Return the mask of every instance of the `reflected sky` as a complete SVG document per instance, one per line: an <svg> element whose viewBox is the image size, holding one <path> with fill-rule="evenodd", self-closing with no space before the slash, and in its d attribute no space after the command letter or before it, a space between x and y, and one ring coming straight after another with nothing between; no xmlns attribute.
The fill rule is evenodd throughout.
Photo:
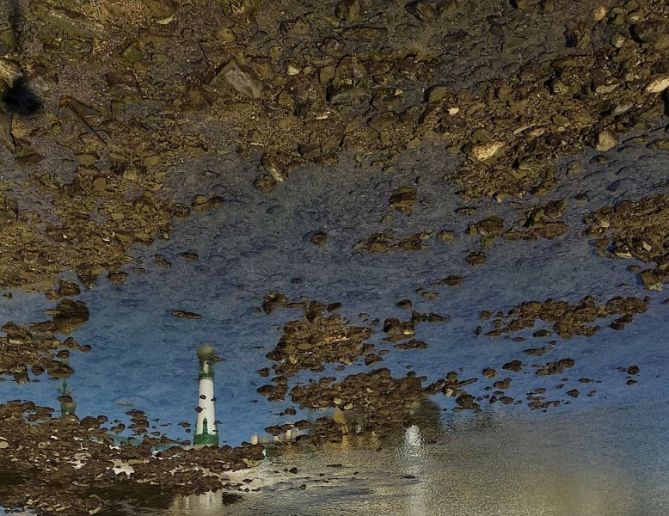
<svg viewBox="0 0 669 516"><path fill-rule="evenodd" d="M564 376L536 378L531 368L507 375L514 378L508 394L524 401L522 405L483 404L485 410L516 418L537 419L525 406L524 394L541 385L570 403L552 411L572 413L660 400L663 374L669 360L666 294L645 292L628 268L635 261L598 258L582 233L582 219L594 207L668 190L666 172L669 156L633 143L631 138L601 164L591 152L580 158L586 169L544 200L567 198L568 235L553 241L508 242L498 238L487 252L487 265L475 269L463 262L466 253L479 247L476 239L463 234L468 223L497 213L510 223L518 215L506 205L486 201L473 217L455 216L454 209L465 204L442 178L455 163L427 153L406 157L392 174L355 169L352 161L344 160L333 169L293 175L289 188L280 187L268 194L258 193L236 170L244 165L230 161L209 163L207 178L195 175L172 192L188 201L208 180L211 192L226 200L221 210L176 222L171 239L131 250L143 272L129 266L128 285L115 285L100 277L97 286L79 296L90 307L90 320L72 334L80 341L92 345L91 353L73 353L69 362L76 372L69 381L79 416L104 414L127 422L126 410L140 409L172 438L192 438L177 422L195 422L197 397L197 347L208 341L225 360L216 365L217 412L222 443L238 444L271 425L288 421L280 413L290 404L269 402L255 391L267 381L255 372L271 363L264 355L278 343L283 322L302 315L297 311L283 310L268 316L259 307L268 291L283 291L291 299L303 296L325 302L343 302L342 314L358 325L361 311L378 318L411 316L394 305L400 298L412 298L415 310L449 315L450 322L418 325L416 337L428 343L426 350L397 351L376 335L371 341L390 352L380 364L401 375L411 370L431 381L459 369L461 378L478 375L484 367L497 367L514 358L526 359L521 350L541 343L538 339L522 342L473 336L481 310L506 310L525 300L555 298L575 301L590 293L603 301L615 295L651 296L651 306L621 332L610 330L605 321L596 337L561 340L550 354L526 360L533 364L570 357L577 362ZM449 245L432 238L424 251L366 255L352 251L353 244L373 232L390 229L382 218L390 213L396 233L450 229L461 235ZM26 399L57 408L58 382L42 377L40 381L19 386L9 381L0 382L0 400ZM38 296L16 293L12 299L0 298L0 318L22 322L42 320L51 303ZM417 182L419 200L410 218L388 209L387 198L395 187ZM580 376L601 381L594 396L570 400L563 392L577 386ZM451 273L465 277L461 288L431 287L435 282ZM618 367L640 366L639 384L628 386ZM327 245L318 247L308 243L308 234L320 228L329 234ZM202 314L201 320L178 319L168 313L173 308ZM356 363L341 373L328 366L323 374L347 375L368 369ZM440 292L437 299L427 301L414 291L421 287ZM452 400L439 395L433 399L440 409L452 408ZM173 265L166 269L154 264L155 254L161 254ZM478 396L487 384L480 381L467 390ZM200 260L187 260L182 253L196 251ZM291 421L317 415L298 413ZM319 375L297 375L295 382ZM578 200L577 194L589 195L591 200ZM560 391L552 391L558 382L566 386Z"/></svg>

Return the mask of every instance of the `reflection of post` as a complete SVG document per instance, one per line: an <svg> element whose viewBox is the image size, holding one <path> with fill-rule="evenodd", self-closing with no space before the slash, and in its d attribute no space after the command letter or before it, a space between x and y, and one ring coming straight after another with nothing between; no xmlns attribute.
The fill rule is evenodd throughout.
<svg viewBox="0 0 669 516"><path fill-rule="evenodd" d="M72 391L68 383L67 378L64 378L58 390L59 397L57 398L60 403L60 413L62 417L75 414L76 404L72 397ZM67 355L60 359L66 364L70 364Z"/></svg>
<svg viewBox="0 0 669 516"><path fill-rule="evenodd" d="M198 413L196 425L196 432L193 445L197 446L218 446L218 434L216 429L214 387L214 374L213 365L215 358L214 351L211 346L205 345L200 348L197 353L200 367L199 372L199 386Z"/></svg>
<svg viewBox="0 0 669 516"><path fill-rule="evenodd" d="M68 415L74 415L76 408L76 404L72 398L71 393L71 389L68 385L67 380L63 380L61 385L58 391L59 395L58 398L60 402L60 409L61 417L64 417Z"/></svg>
<svg viewBox="0 0 669 516"><path fill-rule="evenodd" d="M405 429L402 446L399 451L400 455L399 460L404 475L415 477L420 479L417 483L413 483L408 487L409 495L405 514L410 515L419 515L428 514L427 505L426 482L424 478L424 470L426 466L426 457L423 439L420 428L415 424Z"/></svg>

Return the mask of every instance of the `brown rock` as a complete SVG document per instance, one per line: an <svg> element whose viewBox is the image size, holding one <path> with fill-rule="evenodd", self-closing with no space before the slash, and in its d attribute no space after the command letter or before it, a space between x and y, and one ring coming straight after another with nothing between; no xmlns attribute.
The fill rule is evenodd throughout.
<svg viewBox="0 0 669 516"><path fill-rule="evenodd" d="M257 99L262 96L263 86L261 82L256 78L252 72L243 68L233 59L226 64L216 75L210 84L215 87L221 87L225 85L232 87L238 93L244 96Z"/></svg>

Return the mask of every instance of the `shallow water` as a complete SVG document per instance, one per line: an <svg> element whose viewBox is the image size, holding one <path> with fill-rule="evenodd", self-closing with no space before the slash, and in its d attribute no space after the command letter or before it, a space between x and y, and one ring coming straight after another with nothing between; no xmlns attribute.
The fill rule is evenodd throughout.
<svg viewBox="0 0 669 516"><path fill-rule="evenodd" d="M225 506L221 492L175 500L167 514L174 515L252 514L299 515L333 514L454 515L502 514L507 515L662 515L669 511L669 438L669 404L662 402L623 406L605 410L594 407L580 414L553 414L529 421L487 414L464 419L455 418L443 426L434 418L406 429L391 445L376 449L367 442L357 443L353 436L349 447L336 446L312 453L299 452L268 460L257 469L238 473L239 478L252 479L247 484L250 489L261 488L259 492L243 493L239 503ZM297 473L284 472L296 466Z"/></svg>
<svg viewBox="0 0 669 516"><path fill-rule="evenodd" d="M538 386L565 383L564 392L582 375L600 381L596 397L573 399L569 411L590 405L626 403L638 399L655 399L669 358L665 337L668 305L658 303L667 296L642 290L635 275L626 270L633 261L604 259L595 255L592 245L581 235L583 218L593 206L669 190L665 173L669 156L629 142L610 154L609 163L598 164L591 153L581 158L586 170L549 198L567 198L569 234L552 241L508 242L498 238L487 252L488 263L475 269L463 262L465 253L478 247L475 239L462 234L451 245L432 240L424 251L366 255L350 250L353 244L371 232L385 229L388 225L377 221L387 212L386 199L394 186L417 176L414 170L393 177L350 170L345 163L314 181L311 174L296 174L289 190L264 196L238 181L226 181L219 192L228 202L221 210L177 224L171 240L133 251L146 272L131 271L128 285L114 285L102 277L94 289L81 293L92 314L90 320L73 334L79 341L93 345L92 353L72 355L71 364L77 373L69 380L80 416L103 414L126 421L125 411L139 407L167 434L181 439L190 437L175 423L195 420L197 362L194 352L202 342L211 342L226 362L217 364L216 386L222 443L237 444L271 424L287 422L278 415L288 404L267 402L255 389L266 382L255 371L271 364L264 356L279 340L282 322L301 315L288 309L268 316L259 309L265 292L284 291L290 299L303 296L326 302L343 302L342 313L355 323L361 311L373 317L407 318L409 314L393 305L404 296L413 299L415 310L449 315L450 322L418 325L416 337L429 343L427 350L397 351L376 336L371 341L391 351L379 365L399 374L412 370L432 381L457 368L464 378L517 357L525 360L521 350L541 343L531 337L523 343L472 335L481 310L507 310L522 300L556 298L574 301L590 293L603 301L615 295L651 295L651 306L620 333L605 327L592 338L576 337L568 341L560 340L550 354L528 361L536 363L570 357L576 361L565 382L535 378L531 371L514 374L509 396L520 396ZM491 203L469 219L455 218L453 209L463 204L444 183L419 181L419 201L411 218L393 212L394 219L408 231L466 228L467 223L496 213L511 216L510 209ZM0 399L27 399L56 408L57 382L43 378L41 382L18 386L9 382L0 382ZM49 303L32 296L17 294L12 300L1 298L0 313L4 320L34 321ZM641 383L629 388L617 368L635 363L641 367ZM323 249L304 242L305 235L321 226L330 236ZM459 288L430 286L449 274L463 275L465 284ZM202 320L177 319L168 314L171 308L201 313ZM604 185L634 175L624 192L608 190ZM429 302L413 291L420 286L441 294ZM158 252L172 262L172 268L161 269L152 262ZM323 374L347 375L366 368L354 365L339 373L329 366ZM596 192L597 200L576 201L576 193ZM199 261L189 261L179 254L188 250L199 253ZM495 410L511 411L518 416L528 412L521 407L499 407ZM354 173L360 186L353 195L348 186ZM445 408L453 405L450 400L439 396L434 401ZM480 395L481 382L469 391ZM425 156L425 168L435 163ZM180 193L189 196L187 184Z"/></svg>
<svg viewBox="0 0 669 516"><path fill-rule="evenodd" d="M378 365L401 375L413 370L430 382L456 369L464 379L518 357L527 365L572 357L577 364L562 376L537 378L531 369L502 375L513 379L508 395L522 401L526 392L545 386L547 399L567 400L550 415L532 413L525 405L483 404L487 427L468 434L469 416L453 416L453 400L440 395L433 398L435 444L423 443L423 429L384 451L329 451L322 455L295 455L301 470L333 462L368 464L366 481L301 491L273 488L276 495L246 499L234 510L263 511L266 503L285 503L286 515L323 497L323 511L335 514L343 496L351 497L351 511L383 513L408 510L392 504L409 504L419 514L449 507L447 514L611 514L611 499L623 514L653 514L669 497L658 478L668 478L666 427L667 406L662 395L669 358L666 294L645 291L627 267L637 262L597 257L583 233L582 219L591 209L623 199L669 191L666 173L669 155L631 143L631 139L599 164L590 152L578 159L586 166L583 174L564 183L549 199L567 198L569 233L553 241L508 242L498 238L487 252L487 265L474 269L464 262L465 253L478 248L477 240L462 234L451 245L432 239L423 251L365 255L352 251L352 245L372 232L389 229L380 219L388 213L387 197L396 186L418 181L419 200L411 217L391 213L397 233L446 229L462 233L469 222L496 214L517 217L509 207L489 201L472 217L455 217L453 209L464 204L430 167L454 166L427 156L405 158L413 165L390 174L361 172L345 161L332 170L294 175L289 189L260 195L228 166L211 184L211 192L227 200L222 209L176 224L171 240L132 250L143 273L128 266L128 285L115 285L101 278L95 288L80 295L90 309L91 319L72 335L93 347L91 353L73 353L70 362L76 373L68 380L79 416L104 414L127 423L127 410L142 409L156 427L174 439L192 437L177 422L194 423L197 398L197 347L208 341L226 361L216 365L216 396L221 442L235 445L264 433L264 427L321 415L300 412L290 419L279 415L289 403L270 403L255 390L266 382L255 371L272 364L264 355L278 343L283 322L301 317L298 311L283 310L268 316L260 308L264 293L280 290L292 299L302 296L325 302L343 302L342 314L359 325L358 313L367 312L371 318L410 317L394 303L409 296L418 311L449 315L449 322L417 325L416 337L428 343L426 350L397 351L376 335L370 341L390 351ZM603 302L615 295L650 296L650 306L620 333L609 328L606 320L595 337L562 340L544 357L526 357L521 350L547 343L528 334L524 343L473 335L481 310L504 311L525 300L555 298L575 301L590 293ZM0 400L28 399L57 409L58 382L38 377L24 386L0 381ZM40 320L51 303L43 297L16 293L12 299L0 298L0 318L20 322ZM304 242L309 233L320 228L328 232L328 244L322 248ZM464 276L462 288L431 286L450 273ZM628 386L623 371L631 364L640 366L639 384ZM168 314L172 308L201 313L201 320L177 319ZM382 471L422 477L385 484ZM329 367L321 374L341 376L368 369L356 363L340 373ZM414 291L420 287L440 292L437 299L427 301ZM203 184L181 185L180 194L187 200ZM162 270L152 262L158 252L173 264ZM481 381L467 389L474 395L485 395ZM569 399L564 393L577 386L582 392L578 399ZM196 251L200 260L188 261L180 253ZM583 387L576 381L583 376L599 382ZM577 200L576 195L590 191L590 201ZM505 467L509 467L508 483L500 482ZM292 383L319 375L301 374ZM348 186L355 176L358 185L353 192ZM417 170L427 169L423 180Z"/></svg>

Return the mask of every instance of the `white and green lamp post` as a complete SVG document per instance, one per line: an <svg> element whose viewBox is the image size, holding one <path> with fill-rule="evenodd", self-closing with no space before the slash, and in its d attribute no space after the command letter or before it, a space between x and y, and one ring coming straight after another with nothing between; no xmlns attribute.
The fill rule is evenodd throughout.
<svg viewBox="0 0 669 516"><path fill-rule="evenodd" d="M196 431L193 444L198 447L207 446L218 446L219 442L218 432L216 428L214 386L214 374L213 365L216 360L214 351L211 346L205 345L199 349L197 353L199 361L199 386L198 411L196 426Z"/></svg>

